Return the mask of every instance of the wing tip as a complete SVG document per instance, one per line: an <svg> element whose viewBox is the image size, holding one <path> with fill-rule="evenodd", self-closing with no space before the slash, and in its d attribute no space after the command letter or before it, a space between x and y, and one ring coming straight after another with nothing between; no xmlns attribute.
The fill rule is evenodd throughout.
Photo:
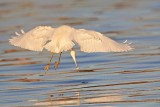
<svg viewBox="0 0 160 107"><path fill-rule="evenodd" d="M128 43L128 40L125 40L122 44L126 45L126 52L129 51L133 51L135 49L131 46L129 46L133 43L132 42Z"/></svg>

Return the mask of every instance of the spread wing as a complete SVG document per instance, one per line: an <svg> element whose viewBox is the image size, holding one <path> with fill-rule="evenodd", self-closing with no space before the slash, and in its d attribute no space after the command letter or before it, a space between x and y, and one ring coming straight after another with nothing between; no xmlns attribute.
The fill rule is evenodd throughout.
<svg viewBox="0 0 160 107"><path fill-rule="evenodd" d="M42 51L44 47L44 46L49 39L52 38L54 32L54 28L53 28L49 26L39 26L35 28L26 33L22 30L21 31L22 34L18 34L16 31L16 35L18 36L11 38L13 39L9 39L9 41L12 45L16 46L30 50L37 51Z"/></svg>
<svg viewBox="0 0 160 107"><path fill-rule="evenodd" d="M107 37L102 35L101 33L94 31L82 29L78 29L80 30L76 30L74 37L74 41L78 43L80 47L81 51L86 52L119 52L128 51L132 49L128 44L121 43L117 43L117 42Z"/></svg>

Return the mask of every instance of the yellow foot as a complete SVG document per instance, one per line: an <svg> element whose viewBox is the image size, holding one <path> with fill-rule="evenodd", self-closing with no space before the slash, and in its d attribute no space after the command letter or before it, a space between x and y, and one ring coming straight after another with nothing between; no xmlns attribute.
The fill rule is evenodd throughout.
<svg viewBox="0 0 160 107"><path fill-rule="evenodd" d="M79 67L76 67L76 70L79 70Z"/></svg>
<svg viewBox="0 0 160 107"><path fill-rule="evenodd" d="M79 72L79 67L76 67L76 71Z"/></svg>
<svg viewBox="0 0 160 107"><path fill-rule="evenodd" d="M48 69L49 71L50 65L51 64L47 64L44 68L44 69L46 72L44 73L47 73Z"/></svg>
<svg viewBox="0 0 160 107"><path fill-rule="evenodd" d="M54 64L55 71L57 69L59 65L59 61L56 61Z"/></svg>

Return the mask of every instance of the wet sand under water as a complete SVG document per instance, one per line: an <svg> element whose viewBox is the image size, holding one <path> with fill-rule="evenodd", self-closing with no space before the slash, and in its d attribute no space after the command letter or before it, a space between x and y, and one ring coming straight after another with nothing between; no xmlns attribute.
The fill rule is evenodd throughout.
<svg viewBox="0 0 160 107"><path fill-rule="evenodd" d="M16 0L1 0L0 3L0 56L0 107L40 107L44 106L49 107L70 106L93 107L160 107L160 58L159 60L160 52L160 47L159 43L160 39L160 2L157 0L147 0L131 1L127 2L122 0L109 1L101 0L97 1L85 0L68 0L68 2L64 2L63 0L57 0L53 1L49 0L41 0L37 1L27 0L20 1ZM77 54L77 58L80 70L76 72L74 63L68 51L62 54L61 64L59 65L59 69L55 71L53 66L53 62L57 60L59 54L55 55L50 69L47 75L44 75L44 71L43 68L48 61L51 53L47 52L46 50L42 52L34 52L14 47L9 44L7 40L13 36L15 31L19 32L22 27L26 31L38 25L46 25L57 26L65 24L78 28L84 28L98 31L111 38L117 41L122 42L127 39L136 50L123 53L86 53L80 52L78 47L75 47Z"/></svg>

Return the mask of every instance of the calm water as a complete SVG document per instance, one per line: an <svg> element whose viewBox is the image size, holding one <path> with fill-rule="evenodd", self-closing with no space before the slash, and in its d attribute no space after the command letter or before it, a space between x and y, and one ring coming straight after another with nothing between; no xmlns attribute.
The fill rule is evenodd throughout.
<svg viewBox="0 0 160 107"><path fill-rule="evenodd" d="M1 0L0 3L0 107L46 107L73 106L92 107L160 107L160 0L53 0L8 0ZM22 28L27 31L39 25L49 25L56 27L63 24L70 25L76 28L84 28L98 31L115 40L121 42L127 40L133 43L132 45L135 49L134 51L123 53L84 53L79 51L78 47L76 47L78 63L80 67L79 73L75 70L75 66L69 52L63 53L59 69L55 71L53 68L53 63L48 75L44 76L44 72L43 68L48 61L51 53L46 51L40 52L34 52L22 49L12 46L8 43L8 39L14 36L15 31L19 32ZM55 55L53 62L57 60L58 55Z"/></svg>

